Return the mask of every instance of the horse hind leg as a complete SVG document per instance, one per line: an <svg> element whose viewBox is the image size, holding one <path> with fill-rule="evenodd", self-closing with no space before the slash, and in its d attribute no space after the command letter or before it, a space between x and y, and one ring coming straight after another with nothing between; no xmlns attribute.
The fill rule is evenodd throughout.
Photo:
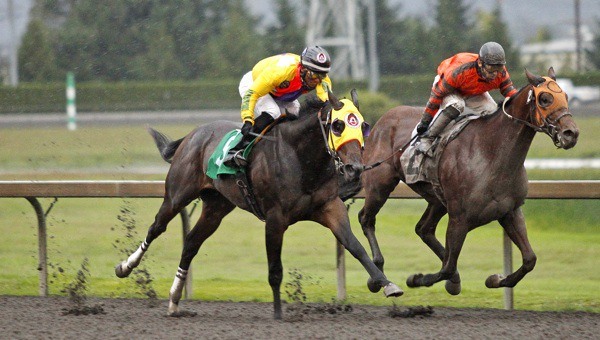
<svg viewBox="0 0 600 340"><path fill-rule="evenodd" d="M189 268L193 259L198 252L203 242L211 236L219 226L223 218L232 211L236 206L215 191L212 195L204 195L201 215L193 229L186 235L179 266L172 285L169 292L169 297L168 316L179 316L182 314L179 309L179 304L186 281Z"/></svg>
<svg viewBox="0 0 600 340"><path fill-rule="evenodd" d="M417 223L417 233L442 261L442 268L439 272L431 274L413 274L407 280L407 286L414 288L424 286L428 287L442 280L447 280L445 287L448 293L455 295L459 294L461 290L460 279L457 269L457 261L465 239L468 229L455 220L451 218L447 228L446 241L447 246L445 249L435 237L435 228L440 219L445 213L446 209L442 207L439 209L431 210L427 215L436 216L433 220L435 223L431 224L432 221L426 217L426 222L422 224L422 229Z"/></svg>
<svg viewBox="0 0 600 340"><path fill-rule="evenodd" d="M485 282L487 288L514 287L528 272L532 271L535 266L537 258L531 247L527 234L525 220L522 212L520 208L516 209L499 220L500 223L512 241L520 249L522 256L522 266L516 271L505 277L499 274L490 275Z"/></svg>
<svg viewBox="0 0 600 340"><path fill-rule="evenodd" d="M429 203L421 218L415 228L415 232L421 239L436 255L442 262L444 261L445 249L444 247L435 236L435 232L440 219L448 212L442 203L435 204ZM461 282L459 274L457 270L450 279L446 280L445 288L448 293L452 295L458 295L461 291ZM407 285L410 287L415 287L415 280L420 274L411 275L407 280Z"/></svg>
<svg viewBox="0 0 600 340"><path fill-rule="evenodd" d="M139 264L143 256L148 249L152 241L162 234L166 230L168 223L192 200L186 200L185 202L174 204L169 197L165 197L152 225L149 228L146 238L136 250L136 251L129 256L128 259L116 265L115 270L116 277L123 278L128 277L131 273Z"/></svg>

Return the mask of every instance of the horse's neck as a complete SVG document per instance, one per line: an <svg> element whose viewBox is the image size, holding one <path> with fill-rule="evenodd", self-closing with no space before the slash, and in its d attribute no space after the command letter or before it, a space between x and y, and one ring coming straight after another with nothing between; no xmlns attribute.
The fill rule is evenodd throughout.
<svg viewBox="0 0 600 340"><path fill-rule="evenodd" d="M287 136L283 137L289 140L289 144L293 146L299 156L304 155L308 156L312 159L317 159L321 157L328 157L325 147L325 142L320 125L319 118L315 115L311 115L289 123L281 127L286 129L283 133Z"/></svg>
<svg viewBox="0 0 600 340"><path fill-rule="evenodd" d="M494 164L499 168L506 168L517 169L522 167L532 142L535 135L535 131L527 126L512 119L502 112L498 112L489 122L482 124L484 131L481 131L479 136L480 142L485 145L487 150L493 154ZM526 120L528 113L525 108L520 109L515 105L510 108L507 108L507 112L514 117L519 119Z"/></svg>

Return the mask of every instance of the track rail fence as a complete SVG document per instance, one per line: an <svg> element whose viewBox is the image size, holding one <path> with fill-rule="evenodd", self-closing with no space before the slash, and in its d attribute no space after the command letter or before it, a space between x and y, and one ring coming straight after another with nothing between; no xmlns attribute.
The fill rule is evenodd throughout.
<svg viewBox="0 0 600 340"><path fill-rule="evenodd" d="M127 180L123 181L0 181L0 197L9 198L26 198L33 207L37 216L38 226L38 247L39 295L44 297L48 295L47 243L46 218L51 209L52 203L46 212L37 198L162 198L164 194L164 181L142 181ZM600 180L570 180L568 181L530 181L527 199L600 199ZM336 252L337 274L337 298L343 301L346 297L345 264L345 252L343 246L337 242ZM504 232L503 242L504 262L504 272L506 276L512 272L512 242ZM420 199L405 183L400 183L391 194L389 198L400 199ZM513 288L504 288L504 309L513 309ZM185 208L181 213L183 238L190 230L189 216ZM189 272L186 284L186 296L191 296L192 280ZM355 198L360 199L364 198L364 193L360 192Z"/></svg>

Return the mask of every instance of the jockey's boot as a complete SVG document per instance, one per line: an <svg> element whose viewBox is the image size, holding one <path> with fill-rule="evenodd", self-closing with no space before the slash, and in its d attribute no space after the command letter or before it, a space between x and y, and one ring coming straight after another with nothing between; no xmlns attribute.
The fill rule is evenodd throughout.
<svg viewBox="0 0 600 340"><path fill-rule="evenodd" d="M243 168L247 166L248 162L243 155L245 148L254 140L256 136L252 134L257 134L261 132L270 124L274 122L274 118L270 114L266 112L262 112L260 116L256 118L252 129L250 134L244 135L241 141L228 152L227 156L223 159L223 164L227 165L231 167L238 167Z"/></svg>
<svg viewBox="0 0 600 340"><path fill-rule="evenodd" d="M457 117L460 113L457 109L451 106L447 106L442 112L438 113L439 117L437 117L429 127L428 131L420 138L420 142L417 146L417 151L431 157L433 155L432 144L433 142L439 135L444 129L449 122Z"/></svg>

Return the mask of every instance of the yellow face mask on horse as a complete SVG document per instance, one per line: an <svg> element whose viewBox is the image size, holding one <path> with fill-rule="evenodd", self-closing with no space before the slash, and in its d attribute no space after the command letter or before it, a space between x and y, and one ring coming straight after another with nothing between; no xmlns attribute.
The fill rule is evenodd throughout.
<svg viewBox="0 0 600 340"><path fill-rule="evenodd" d="M332 109L331 114L330 127L330 131L328 139L329 147L333 150L337 151L343 145L352 141L357 141L361 147L364 147L364 137L368 135L369 127L365 120L351 100L345 99L339 100L345 105L339 110Z"/></svg>

